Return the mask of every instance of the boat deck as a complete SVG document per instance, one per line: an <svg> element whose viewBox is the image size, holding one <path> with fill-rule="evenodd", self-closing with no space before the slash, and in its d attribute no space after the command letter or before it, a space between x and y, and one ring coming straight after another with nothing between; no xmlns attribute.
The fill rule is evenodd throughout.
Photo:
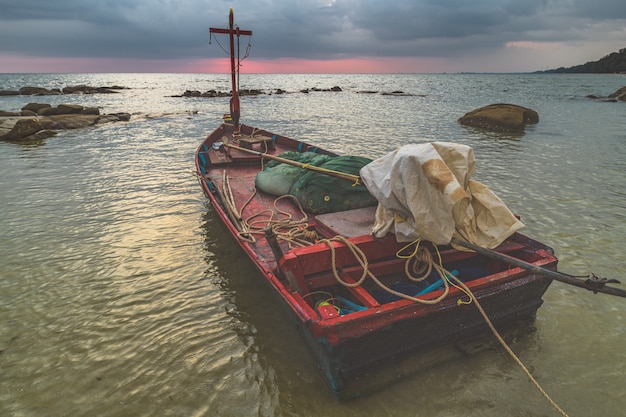
<svg viewBox="0 0 626 417"><path fill-rule="evenodd" d="M276 221L290 219L296 222L304 220L308 229L315 230L316 222L315 217L302 211L292 199L280 198L265 193L256 189L255 184L256 175L262 170L264 161L261 156L225 146L224 142L273 156L278 156L285 152L297 149L301 151L311 150L315 151L315 147L298 148L298 142L288 138L281 137L278 141L275 136L263 131L242 127L242 136L234 141L228 125L224 125L215 132L212 145L205 144L199 154L204 161L202 172L204 178L210 178L213 189L220 195L220 200L232 199L235 213L230 220L242 235L252 226L252 238L250 244L258 257L258 261L264 264L268 270L275 270L277 265L274 255L263 233L264 226ZM291 250L293 246L288 242L283 241L279 243L284 252Z"/></svg>

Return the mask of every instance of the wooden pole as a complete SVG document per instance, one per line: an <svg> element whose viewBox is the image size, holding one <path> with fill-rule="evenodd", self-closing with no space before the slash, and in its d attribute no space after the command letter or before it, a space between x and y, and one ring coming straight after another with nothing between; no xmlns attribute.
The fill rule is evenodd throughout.
<svg viewBox="0 0 626 417"><path fill-rule="evenodd" d="M229 26L227 29L215 28L210 28L210 33L223 34L229 35L230 49L231 72L232 94L230 106L231 115L234 125L234 133L239 135L240 102L238 97L237 84L238 64L235 63L235 49L234 36L238 38L242 35L252 36L252 31L239 29L234 23L234 17L233 10L231 7L229 14Z"/></svg>
<svg viewBox="0 0 626 417"><path fill-rule="evenodd" d="M626 298L626 291L620 288L608 287L604 283L620 283L616 280L610 280L598 279L595 275L591 275L586 281L567 274L543 268L523 261L505 254L473 244L469 242L455 238L453 238L452 243L466 248L493 259L509 263L511 265L522 268L534 273L562 282L589 290L595 293L599 292Z"/></svg>
<svg viewBox="0 0 626 417"><path fill-rule="evenodd" d="M224 146L228 148L234 149L259 156L266 159L269 159L301 168L311 170L336 177L353 182L356 186L361 184L360 176L342 172L327 169L295 161L246 148L241 147L224 142Z"/></svg>

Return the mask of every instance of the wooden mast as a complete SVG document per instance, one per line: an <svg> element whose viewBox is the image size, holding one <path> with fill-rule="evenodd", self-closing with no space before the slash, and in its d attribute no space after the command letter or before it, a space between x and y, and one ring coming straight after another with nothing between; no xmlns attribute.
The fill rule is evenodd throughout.
<svg viewBox="0 0 626 417"><path fill-rule="evenodd" d="M239 132L240 104L237 89L237 83L238 63L235 62L235 45L234 38L243 35L252 36L252 31L239 29L239 27L234 25L234 18L233 9L230 7L229 18L229 25L228 29L214 28L210 28L210 33L223 34L228 34L230 42L231 77L232 87L232 95L230 105L230 111L234 126L234 134L238 136Z"/></svg>

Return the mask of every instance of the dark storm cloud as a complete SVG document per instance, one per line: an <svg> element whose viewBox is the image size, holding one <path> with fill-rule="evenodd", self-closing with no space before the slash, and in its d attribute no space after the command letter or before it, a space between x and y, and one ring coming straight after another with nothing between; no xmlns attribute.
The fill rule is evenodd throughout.
<svg viewBox="0 0 626 417"><path fill-rule="evenodd" d="M626 2L607 0L590 1L552 0L420 0L394 0L385 2L378 0L338 0L323 2L297 2L281 7L268 7L245 16L246 20L258 27L255 34L255 54L266 57L288 56L301 58L312 57L387 56L421 56L440 57L466 55L503 46L508 42L526 41L545 42L564 42L581 39L580 29L602 23L613 29L623 28L626 17ZM590 18L592 8L597 19ZM269 6L276 5L276 2L265 2Z"/></svg>
<svg viewBox="0 0 626 417"><path fill-rule="evenodd" d="M580 0L573 0L571 1L560 1L556 3L566 6L567 5L571 7L564 7L565 13L567 15L588 19L622 19L626 18L626 2L622 0L600 0L596 1Z"/></svg>
<svg viewBox="0 0 626 417"><path fill-rule="evenodd" d="M195 11L192 6L201 5L200 1L107 0L98 1L86 0L23 0L19 3L11 0L0 0L0 50L6 52L21 53L34 56L152 58L170 59L180 57L200 57L202 47L208 40L207 20L209 15L206 10Z"/></svg>
<svg viewBox="0 0 626 417"><path fill-rule="evenodd" d="M38 56L164 59L214 57L220 53L208 46L208 27L226 27L228 8L234 6L237 24L243 29L254 30L254 58L325 58L359 56L455 56L498 47L514 41L559 42L582 38L581 29L601 24L606 31L623 29L626 16L626 1L620 0L349 0L251 0L229 1L181 0L0 0L0 52Z"/></svg>

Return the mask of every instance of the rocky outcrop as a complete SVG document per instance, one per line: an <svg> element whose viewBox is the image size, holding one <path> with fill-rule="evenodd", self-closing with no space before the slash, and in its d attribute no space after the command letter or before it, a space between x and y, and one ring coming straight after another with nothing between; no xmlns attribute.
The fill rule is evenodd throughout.
<svg viewBox="0 0 626 417"><path fill-rule="evenodd" d="M209 90L205 92L201 92L196 90L187 90L181 95L172 97L198 97L205 98L226 97L230 97L232 93L228 92L223 92L215 90ZM245 89L237 91L239 96L250 96L261 95L265 93L260 90L254 89ZM280 90L282 94L282 90Z"/></svg>
<svg viewBox="0 0 626 417"><path fill-rule="evenodd" d="M83 85L79 85L75 86L68 86L61 89L57 88L52 89L48 89L41 87L28 86L22 87L18 90L0 90L0 96L28 95L35 96L71 94L106 94L117 93L117 90L126 89L126 87L117 86L103 87L95 87Z"/></svg>
<svg viewBox="0 0 626 417"><path fill-rule="evenodd" d="M117 86L113 86L95 87L83 85L76 86L71 86L65 87L61 90L65 94L107 94L118 93L117 90L126 89L125 87Z"/></svg>
<svg viewBox="0 0 626 417"><path fill-rule="evenodd" d="M619 89L613 93L605 97L606 96L593 95L595 94L585 96L586 98L595 99L606 102L611 102L626 101L626 86L624 86Z"/></svg>
<svg viewBox="0 0 626 417"><path fill-rule="evenodd" d="M0 140L15 142L25 141L29 142L37 140L37 138L33 136L39 132L46 130L40 122L34 117L28 118L13 118L0 120ZM46 137L52 136L55 134L48 132Z"/></svg>
<svg viewBox="0 0 626 417"><path fill-rule="evenodd" d="M508 133L523 133L527 124L536 124L539 120L539 116L537 112L528 108L512 104L499 103L489 105L472 111L459 118L458 122L464 125L492 131Z"/></svg>
<svg viewBox="0 0 626 417"><path fill-rule="evenodd" d="M310 89L307 88L299 91L303 93L308 93L312 91L315 92L320 92L324 91L329 92L327 91L334 92L339 92L343 91L340 86L335 86L328 89L323 89L316 87L314 87Z"/></svg>
<svg viewBox="0 0 626 417"><path fill-rule="evenodd" d="M608 96L608 99L612 99L622 101L626 101L626 86L624 86Z"/></svg>
<svg viewBox="0 0 626 417"><path fill-rule="evenodd" d="M195 97L199 98L201 97L205 98L222 97L229 97L230 93L225 92L221 92L214 90L210 90L203 93L197 90L186 90L183 94L179 96L174 96L177 97Z"/></svg>
<svg viewBox="0 0 626 417"><path fill-rule="evenodd" d="M395 90L397 91L385 92L381 92L381 95L390 96L414 96L414 94L408 93L405 92L400 90ZM419 96L423 96L425 95L421 95Z"/></svg>
<svg viewBox="0 0 626 417"><path fill-rule="evenodd" d="M175 95L171 97L191 97L204 98L227 97L231 97L231 91L225 92L214 90L209 90L205 92L194 90L188 90L180 95ZM243 89L238 92L239 96L251 96L267 94L270 95L279 95L289 93L282 89L279 88L268 93L258 89ZM404 92L399 90L387 92L382 92L366 90L364 91L357 91L356 94L378 94L390 96L414 96L414 94ZM301 93L308 94L312 92L341 92L345 90L338 86L334 86L330 88L317 88L319 87L305 88L298 91Z"/></svg>
<svg viewBox="0 0 626 417"><path fill-rule="evenodd" d="M53 107L49 104L35 103L30 103L23 107L21 113L7 112L0 113L0 140L15 142L29 142L38 141L55 135L58 130L77 129L100 124L118 121L130 121L130 113L118 113L101 115L98 108L64 104Z"/></svg>
<svg viewBox="0 0 626 417"><path fill-rule="evenodd" d="M0 96L25 95L58 95L62 94L60 89L52 89L50 90L45 88L39 87L26 86L21 88L18 90L0 90Z"/></svg>

